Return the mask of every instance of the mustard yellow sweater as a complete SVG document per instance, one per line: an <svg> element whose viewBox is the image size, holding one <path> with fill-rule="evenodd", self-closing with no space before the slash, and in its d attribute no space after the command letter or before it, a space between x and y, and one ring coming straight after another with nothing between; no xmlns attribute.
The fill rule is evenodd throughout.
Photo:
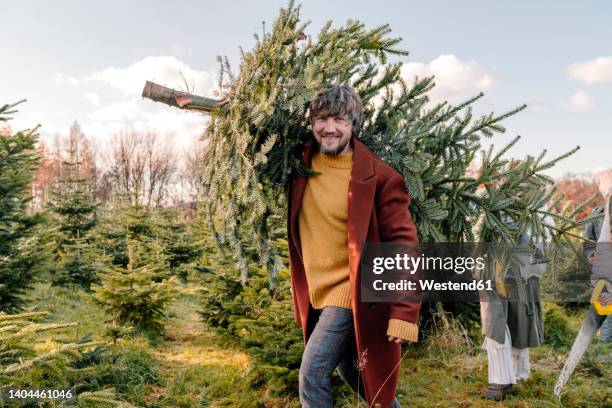
<svg viewBox="0 0 612 408"><path fill-rule="evenodd" d="M351 309L351 297L349 279L348 246L348 192L352 162L352 153L332 156L321 153L315 153L312 160L312 169L321 174L310 177L305 190L299 217L299 229L302 254L311 303L314 308L319 309L329 305ZM417 340L418 328L416 324L396 319L390 319L387 334L413 342Z"/></svg>

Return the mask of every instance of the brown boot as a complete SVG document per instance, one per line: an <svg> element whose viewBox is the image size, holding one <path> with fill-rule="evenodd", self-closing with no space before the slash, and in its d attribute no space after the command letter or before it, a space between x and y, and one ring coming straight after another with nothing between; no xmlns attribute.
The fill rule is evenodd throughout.
<svg viewBox="0 0 612 408"><path fill-rule="evenodd" d="M513 384L489 384L489 387L485 389L484 394L484 398L499 401L503 399L506 395L511 393L515 390Z"/></svg>

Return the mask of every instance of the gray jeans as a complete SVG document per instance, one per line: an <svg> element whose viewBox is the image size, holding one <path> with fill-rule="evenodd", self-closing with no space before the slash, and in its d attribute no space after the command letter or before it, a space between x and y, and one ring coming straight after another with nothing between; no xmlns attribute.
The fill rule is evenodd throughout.
<svg viewBox="0 0 612 408"><path fill-rule="evenodd" d="M362 382L359 378L359 372L356 366L357 355L353 324L352 309L331 306L327 306L322 309L314 309L314 316L310 316L316 323L305 348L301 363L299 377L299 394L302 407L307 408L334 408L331 381L331 375L336 367L340 377L356 392L359 387L359 397L365 402L365 393ZM396 397L391 408L402 408Z"/></svg>
<svg viewBox="0 0 612 408"><path fill-rule="evenodd" d="M600 334L602 343L603 342L612 342L612 316L608 316L602 325L600 329Z"/></svg>

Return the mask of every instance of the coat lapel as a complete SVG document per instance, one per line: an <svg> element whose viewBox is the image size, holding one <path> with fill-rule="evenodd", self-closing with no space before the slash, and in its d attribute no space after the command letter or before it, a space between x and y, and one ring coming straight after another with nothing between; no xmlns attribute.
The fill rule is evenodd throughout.
<svg viewBox="0 0 612 408"><path fill-rule="evenodd" d="M302 176L295 176L293 183L291 202L291 235L290 240L291 238L301 258L301 246L299 238L298 221L300 210L302 205L302 201L308 179L308 177ZM310 169L314 146L313 137L305 143L300 160L306 168Z"/></svg>
<svg viewBox="0 0 612 408"><path fill-rule="evenodd" d="M373 160L366 147L359 140L353 139L353 164L351 172L351 177L349 185L348 210L348 234L349 268L352 285L356 284L355 277L359 268L362 247L366 240L368 233L376 189L377 180L374 174L373 164ZM354 294L357 288L353 286Z"/></svg>

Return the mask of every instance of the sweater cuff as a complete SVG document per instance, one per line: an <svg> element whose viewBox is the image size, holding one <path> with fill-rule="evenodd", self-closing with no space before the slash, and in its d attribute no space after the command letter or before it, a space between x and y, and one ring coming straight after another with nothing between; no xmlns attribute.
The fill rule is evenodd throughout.
<svg viewBox="0 0 612 408"><path fill-rule="evenodd" d="M418 339L418 325L414 323L393 318L389 320L387 332L387 336L391 336L405 340L409 342L416 342Z"/></svg>

